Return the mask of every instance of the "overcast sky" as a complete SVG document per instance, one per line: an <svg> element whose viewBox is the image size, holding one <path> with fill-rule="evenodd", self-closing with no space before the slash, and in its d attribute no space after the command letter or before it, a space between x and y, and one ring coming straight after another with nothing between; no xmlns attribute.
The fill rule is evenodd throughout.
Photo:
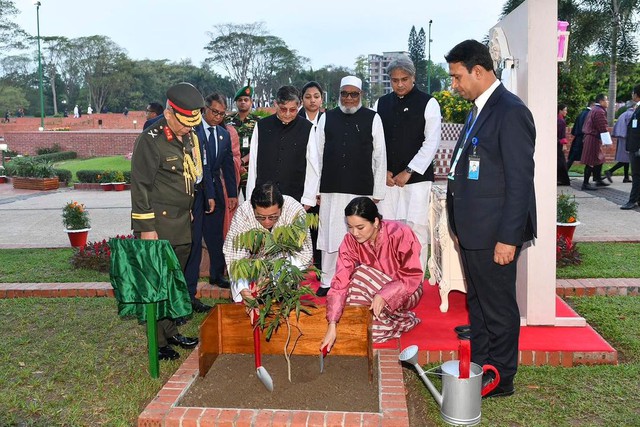
<svg viewBox="0 0 640 427"><path fill-rule="evenodd" d="M418 32L421 26L428 35L428 21L432 20L431 58L436 63L444 62L443 56L457 43L468 38L482 39L491 27L497 23L505 0L461 0L455 1L421 0L400 0L397 4L392 0L330 0L311 2L283 2L262 0L193 2L174 0L108 0L103 2L72 0L41 0L40 15L40 32L42 36L65 36L71 38L94 35L105 35L126 50L132 59L168 59L172 61L189 58L198 66L207 55L204 47L210 39L207 33L220 23L248 23L263 21L268 32L283 39L288 46L309 59L312 67L316 69L330 64L353 68L356 56L392 51L407 50L408 35L413 24ZM21 12L15 20L26 32L36 35L36 7L31 0L14 0L17 7Z"/></svg>

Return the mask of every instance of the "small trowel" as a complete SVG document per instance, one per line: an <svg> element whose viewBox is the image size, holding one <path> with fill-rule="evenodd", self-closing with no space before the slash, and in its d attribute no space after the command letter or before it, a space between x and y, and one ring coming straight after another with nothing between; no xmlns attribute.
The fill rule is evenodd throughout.
<svg viewBox="0 0 640 427"><path fill-rule="evenodd" d="M327 349L328 345L326 345L321 349L320 354L320 373L323 373L324 365L324 359L329 351Z"/></svg>

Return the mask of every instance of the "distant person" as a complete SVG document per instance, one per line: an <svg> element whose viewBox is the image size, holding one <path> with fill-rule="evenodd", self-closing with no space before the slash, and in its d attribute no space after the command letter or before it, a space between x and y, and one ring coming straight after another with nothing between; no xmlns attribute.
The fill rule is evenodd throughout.
<svg viewBox="0 0 640 427"><path fill-rule="evenodd" d="M409 226L397 221L383 220L375 203L368 197L357 197L350 201L344 210L348 230L340 246L336 271L327 297L326 316L328 323L327 331L320 348L327 346L330 351L337 338L337 330L345 305L361 305L369 307L373 315L372 338L374 343L381 343L397 337L413 328L421 321L412 310L419 302L423 292L424 275L420 258L421 245L416 236Z"/></svg>
<svg viewBox="0 0 640 427"><path fill-rule="evenodd" d="M7 110L4 116L3 124L4 123L9 123L10 121L10 114L9 110Z"/></svg>
<svg viewBox="0 0 640 427"><path fill-rule="evenodd" d="M146 116L146 120L143 126L143 130L147 128L157 121L163 118L163 114L164 108L160 103L156 102L152 102L147 105L145 112Z"/></svg>
<svg viewBox="0 0 640 427"><path fill-rule="evenodd" d="M566 104L559 104L557 111L557 185L562 186L566 186L570 185L570 179L568 174L568 170L564 154L564 147L567 143L566 132L566 121L565 119L568 112L568 108Z"/></svg>
<svg viewBox="0 0 640 427"><path fill-rule="evenodd" d="M584 139L581 159L581 163L585 165L583 182L581 190L592 191L597 190L597 187L607 186L610 185L602 180L602 165L604 164L605 158L602 148L602 139L601 135L608 132L608 124L606 116L606 109L609 103L608 97L603 94L598 94L595 99L595 105L588 115L583 126ZM589 183L590 177L593 175L595 186Z"/></svg>
<svg viewBox="0 0 640 427"><path fill-rule="evenodd" d="M124 107L123 111L123 115L126 116L128 116L129 111L127 107Z"/></svg>
<svg viewBox="0 0 640 427"><path fill-rule="evenodd" d="M637 207L640 202L640 114L640 84L633 87L632 99L635 104L635 110L629 121L627 128L626 139L626 148L629 153L629 157L632 176L632 187L630 193L628 202L620 208L624 210L629 210Z"/></svg>
<svg viewBox="0 0 640 427"><path fill-rule="evenodd" d="M323 112L321 109L323 104L323 90L320 84L314 81L310 81L303 86L301 90L302 106L298 113L301 116L309 120L313 125L317 126L319 118L322 116Z"/></svg>
<svg viewBox="0 0 640 427"><path fill-rule="evenodd" d="M605 172L605 178L611 183L613 182L612 178L613 172L622 167L624 174L623 183L630 183L629 170L630 163L629 154L626 148L626 142L627 128L634 113L634 109L635 105L632 105L624 112L619 116L613 128L612 136L616 138L616 152L615 156L616 164Z"/></svg>
<svg viewBox="0 0 640 427"><path fill-rule="evenodd" d="M63 111L63 117L67 118L68 116L68 111L66 107L65 107Z"/></svg>
<svg viewBox="0 0 640 427"><path fill-rule="evenodd" d="M93 110L91 106L89 105L87 109L87 114L90 115L93 113Z"/></svg>
<svg viewBox="0 0 640 427"><path fill-rule="evenodd" d="M79 118L80 116L79 110L79 106L76 104L73 110L74 114L74 118Z"/></svg>
<svg viewBox="0 0 640 427"><path fill-rule="evenodd" d="M596 102L592 99L586 108L581 111L572 128L571 133L574 137L573 141L570 148L567 161L567 169L569 171L574 161L580 161L582 153L584 135L582 129L587 116Z"/></svg>
<svg viewBox="0 0 640 427"><path fill-rule="evenodd" d="M236 104L237 112L228 116L225 121L226 124L230 124L235 127L239 135L242 160L242 165L248 168L250 144L251 139L255 125L260 117L251 112L252 104L253 89L249 83L237 91L234 97L234 101Z"/></svg>

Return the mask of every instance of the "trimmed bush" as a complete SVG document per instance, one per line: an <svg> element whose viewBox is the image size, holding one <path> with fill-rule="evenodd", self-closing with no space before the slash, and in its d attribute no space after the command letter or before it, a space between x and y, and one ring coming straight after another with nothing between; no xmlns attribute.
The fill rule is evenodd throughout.
<svg viewBox="0 0 640 427"><path fill-rule="evenodd" d="M61 151L61 149L60 145L56 143L51 147L46 147L36 148L36 151L37 155L43 155L48 154L57 153Z"/></svg>
<svg viewBox="0 0 640 427"><path fill-rule="evenodd" d="M37 156L33 156L34 159L54 162L58 162L66 160L75 159L77 158L77 153L73 151L66 151L64 152L59 152L44 154Z"/></svg>
<svg viewBox="0 0 640 427"><path fill-rule="evenodd" d="M103 171L101 170L78 170L76 173L79 182L84 183L99 183L101 175Z"/></svg>
<svg viewBox="0 0 640 427"><path fill-rule="evenodd" d="M123 172L125 180L126 183L130 184L131 182L131 171L129 170L130 171L125 171Z"/></svg>
<svg viewBox="0 0 640 427"><path fill-rule="evenodd" d="M66 169L55 169L55 172L60 182L65 182L69 183L71 181L72 177L72 172Z"/></svg>

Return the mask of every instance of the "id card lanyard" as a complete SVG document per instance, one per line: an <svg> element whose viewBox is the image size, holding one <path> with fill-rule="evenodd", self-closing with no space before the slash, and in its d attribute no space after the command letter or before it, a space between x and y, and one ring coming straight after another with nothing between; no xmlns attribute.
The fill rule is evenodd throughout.
<svg viewBox="0 0 640 427"><path fill-rule="evenodd" d="M479 111L478 113L473 121L469 126L472 116L471 112L467 121L467 128L463 142L460 146L457 152L449 173L447 177L450 181L455 179L454 172L455 174L455 169L460 158L462 152L466 146L466 143L473 128L479 116ZM474 146L473 156L476 156L476 152L478 141L477 137L473 137L471 142Z"/></svg>

